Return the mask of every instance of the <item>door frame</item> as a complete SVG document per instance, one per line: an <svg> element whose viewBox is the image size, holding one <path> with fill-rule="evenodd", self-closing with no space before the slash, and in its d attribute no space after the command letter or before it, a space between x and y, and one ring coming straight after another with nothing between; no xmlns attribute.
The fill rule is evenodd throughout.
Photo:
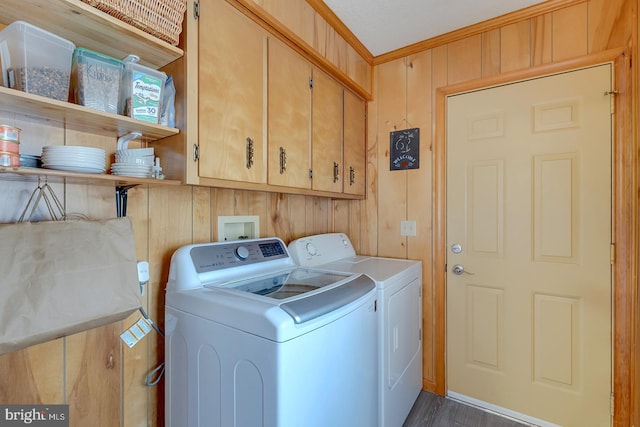
<svg viewBox="0 0 640 427"><path fill-rule="evenodd" d="M434 353L435 393L445 396L446 390L446 157L446 105L448 96L474 90L506 84L607 63L613 64L614 82L614 96L612 172L613 270L612 296L613 300L612 373L612 387L615 398L612 426L617 427L630 426L636 410L635 379L640 368L635 363L638 358L637 339L638 307L638 179L637 175L638 159L635 120L637 90L632 83L632 68L630 52L626 49L614 49L566 61L534 67L525 70L438 88L436 92L435 117L435 138L433 150L433 191L434 197L432 278L435 290L435 310L434 314L435 344Z"/></svg>

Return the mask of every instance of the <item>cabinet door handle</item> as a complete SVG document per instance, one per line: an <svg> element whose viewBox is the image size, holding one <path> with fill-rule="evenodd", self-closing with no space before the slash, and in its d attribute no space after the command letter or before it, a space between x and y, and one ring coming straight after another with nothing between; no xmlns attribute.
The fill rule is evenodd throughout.
<svg viewBox="0 0 640 427"><path fill-rule="evenodd" d="M280 174L283 174L286 170L286 159L287 161L286 150L282 147L280 147Z"/></svg>
<svg viewBox="0 0 640 427"><path fill-rule="evenodd" d="M339 179L339 165L337 162L333 162L333 181L334 183L338 181Z"/></svg>
<svg viewBox="0 0 640 427"><path fill-rule="evenodd" d="M247 137L246 140L247 144L246 145L246 167L247 169L251 169L254 164L254 141L249 137Z"/></svg>
<svg viewBox="0 0 640 427"><path fill-rule="evenodd" d="M349 185L354 185L355 183L355 170L354 168L350 166L349 169Z"/></svg>

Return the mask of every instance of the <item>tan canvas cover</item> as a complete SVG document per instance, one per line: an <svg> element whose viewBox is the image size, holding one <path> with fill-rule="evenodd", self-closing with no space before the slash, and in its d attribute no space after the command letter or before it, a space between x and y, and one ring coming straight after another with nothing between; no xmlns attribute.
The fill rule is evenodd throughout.
<svg viewBox="0 0 640 427"><path fill-rule="evenodd" d="M140 299L132 225L126 217L99 221L57 221L33 223L0 224L0 354L11 352L35 344L100 326L125 318L140 307Z"/></svg>

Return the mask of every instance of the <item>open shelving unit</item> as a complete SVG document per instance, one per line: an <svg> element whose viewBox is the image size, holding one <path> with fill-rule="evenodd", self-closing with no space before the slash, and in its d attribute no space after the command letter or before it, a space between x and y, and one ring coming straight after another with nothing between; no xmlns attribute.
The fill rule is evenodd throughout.
<svg viewBox="0 0 640 427"><path fill-rule="evenodd" d="M0 24L7 25L20 19L73 42L77 46L100 52L118 58L123 58L132 53L140 56L140 63L155 69L162 67L183 56L183 50L115 18L79 0L3 0L3 10L0 14ZM111 136L115 139L134 132L140 133L145 140L152 141L179 134L177 129L138 120L129 117L100 111L74 104L27 93L0 86L0 111L5 111L15 115L47 121L52 126L105 136ZM114 185L118 189L142 184L151 185L180 185L181 181L139 178L102 174L95 174L38 168L12 167L0 166L0 179L11 180L34 180L40 177L55 182L85 183Z"/></svg>
<svg viewBox="0 0 640 427"><path fill-rule="evenodd" d="M141 58L140 63L153 68L159 68L183 56L183 50L142 31L103 12L79 0L3 0L0 16L0 23L7 25L17 20L23 20L73 42L76 46L98 51L116 58L123 58L130 54L136 54Z"/></svg>
<svg viewBox="0 0 640 427"><path fill-rule="evenodd" d="M21 91L0 86L0 110L25 116L36 117L47 120L66 128L101 135L112 136L116 138L134 132L140 132L144 138L152 140L168 137L180 133L177 129L142 121L125 116L105 112L66 102L27 93Z"/></svg>
<svg viewBox="0 0 640 427"><path fill-rule="evenodd" d="M38 178L45 178L52 182L86 183L112 185L119 186L152 185L180 185L182 182L175 180L161 180L150 178L139 178L107 174L82 173L69 171L39 168L0 166L0 173L5 179L26 180L34 180Z"/></svg>

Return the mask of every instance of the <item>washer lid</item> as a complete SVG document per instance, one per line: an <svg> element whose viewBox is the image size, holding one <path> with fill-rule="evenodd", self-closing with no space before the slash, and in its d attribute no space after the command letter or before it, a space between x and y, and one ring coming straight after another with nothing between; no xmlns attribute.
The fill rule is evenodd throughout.
<svg viewBox="0 0 640 427"><path fill-rule="evenodd" d="M332 312L357 300L376 288L375 282L367 275L337 272L299 267L279 272L239 281L222 284L204 284L205 288L227 291L248 299L247 304L262 304L266 306L277 306L291 317L296 324L300 324Z"/></svg>
<svg viewBox="0 0 640 427"><path fill-rule="evenodd" d="M208 288L225 288L257 295L273 299L280 300L297 296L320 289L326 286L331 285L349 278L353 274L343 273L337 273L320 270L316 270L304 268L294 268L278 272L238 281L221 284L205 284L204 286Z"/></svg>
<svg viewBox="0 0 640 427"><path fill-rule="evenodd" d="M350 303L365 295L372 290L375 289L375 285L370 278L364 275L361 275L356 278L346 283L310 297L298 299L281 304L280 307L291 316L296 324L300 324L333 311Z"/></svg>
<svg viewBox="0 0 640 427"><path fill-rule="evenodd" d="M325 326L357 310L375 311L377 293L375 281L365 275L349 275L347 279L298 296L280 300L234 289L215 286L208 288L203 287L167 293L166 304L167 308L192 315L276 342L285 342ZM166 318L167 330L171 330L171 320ZM373 322L377 321L377 316L373 316Z"/></svg>

